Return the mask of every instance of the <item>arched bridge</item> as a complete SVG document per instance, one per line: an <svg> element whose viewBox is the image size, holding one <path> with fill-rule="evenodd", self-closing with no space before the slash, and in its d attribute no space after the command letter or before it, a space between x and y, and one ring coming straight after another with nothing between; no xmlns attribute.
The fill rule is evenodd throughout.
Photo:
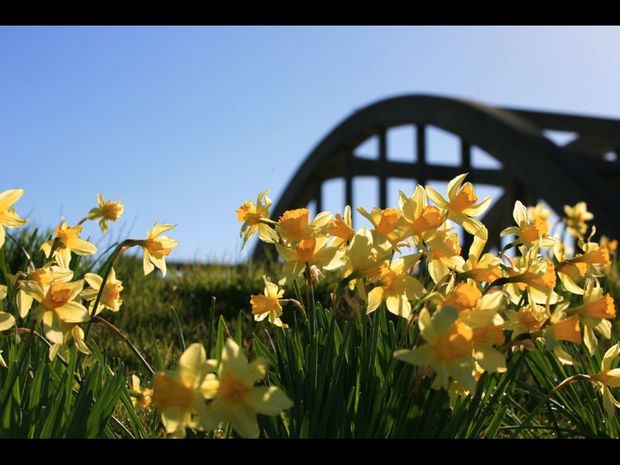
<svg viewBox="0 0 620 465"><path fill-rule="evenodd" d="M541 198L557 212L563 212L563 206L585 200L594 215L598 231L618 238L620 226L620 120L506 108L498 108L468 100L422 95L408 95L379 101L357 111L346 118L324 137L308 156L294 175L272 210L272 218L277 219L285 210L304 207L314 200L318 212L322 210L322 186L325 181L336 178L344 178L344 201L354 209L353 178L360 176L373 176L379 179L379 208L387 208L387 179L414 179L422 185L430 181L448 181L460 173L469 172L468 181L499 187L504 192L482 218L488 228L490 241L497 240L500 230L512 223L512 208L516 199L530 204ZM460 139L460 158L458 166L446 166L429 163L427 156L427 132L432 126L452 134ZM415 131L415 160L405 161L388 159L388 129L410 125ZM497 168L479 168L471 165L473 147L481 148L502 164ZM378 156L375 160L355 156L355 149L371 137L378 137ZM560 131L574 133L574 138L569 144L559 145L546 137L546 131ZM263 244L259 242L253 252L253 258L258 258L264 253Z"/></svg>

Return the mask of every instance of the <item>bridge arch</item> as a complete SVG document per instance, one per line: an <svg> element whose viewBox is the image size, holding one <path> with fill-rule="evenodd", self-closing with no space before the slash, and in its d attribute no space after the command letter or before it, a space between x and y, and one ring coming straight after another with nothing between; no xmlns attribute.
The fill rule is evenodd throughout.
<svg viewBox="0 0 620 465"><path fill-rule="evenodd" d="M353 193L353 178L360 176L376 176L379 182L379 208L387 208L387 179L414 179L422 185L430 181L448 181L462 172L469 172L469 181L503 188L503 193L482 219L489 229L490 246L497 246L499 231L512 222L511 213L516 198L530 204L542 198L557 212L562 212L563 205L585 200L594 214L597 228L608 235L617 236L620 229L620 164L617 157L620 146L620 121L607 119L494 107L468 100L425 95L406 95L378 101L356 111L341 122L322 139L310 153L293 176L272 210L272 218L277 219L285 210L303 207L314 200L318 211L322 210L322 184L337 177L345 180L345 203L355 208ZM427 132L429 127L435 127L454 135L460 139L460 166L433 165L427 161ZM416 136L415 161L388 160L387 131L401 126L413 126ZM471 153L475 145L502 163L499 168L480 168L471 166ZM363 158L355 155L355 148L375 135L379 141L378 159ZM545 136L548 130L567 131L575 134L574 140L564 146L555 143ZM253 258L258 258L264 253L263 244L259 242L253 252ZM605 156L610 152L617 154L615 160Z"/></svg>

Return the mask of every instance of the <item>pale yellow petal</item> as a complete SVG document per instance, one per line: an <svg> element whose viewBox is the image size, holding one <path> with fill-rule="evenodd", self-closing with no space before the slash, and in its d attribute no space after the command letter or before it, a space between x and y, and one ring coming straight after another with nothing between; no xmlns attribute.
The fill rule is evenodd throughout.
<svg viewBox="0 0 620 465"><path fill-rule="evenodd" d="M251 389L244 400L253 410L260 414L271 416L279 415L282 411L290 408L293 404L291 400L285 395L283 391L276 387L271 386L269 387L258 387Z"/></svg>
<svg viewBox="0 0 620 465"><path fill-rule="evenodd" d="M4 312L0 312L0 331L4 331L9 329L15 325L15 318L11 314Z"/></svg>
<svg viewBox="0 0 620 465"><path fill-rule="evenodd" d="M367 313L371 313L375 311L379 307L383 300L384 289L378 286L371 290L368 294L368 304Z"/></svg>

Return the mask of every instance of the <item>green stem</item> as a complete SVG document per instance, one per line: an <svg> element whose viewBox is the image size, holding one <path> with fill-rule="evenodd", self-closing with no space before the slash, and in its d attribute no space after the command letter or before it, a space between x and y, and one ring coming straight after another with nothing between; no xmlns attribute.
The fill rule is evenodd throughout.
<svg viewBox="0 0 620 465"><path fill-rule="evenodd" d="M126 249L140 244L140 241L132 240L126 240L119 244L114 252L108 260L108 265L105 271L100 288L97 294L85 331L84 341L85 343L89 335L93 320L93 318L96 314L101 298L115 261L122 253Z"/></svg>
<svg viewBox="0 0 620 465"><path fill-rule="evenodd" d="M131 341L127 335L125 334L117 327L110 322L98 316L95 316L91 318L104 326L109 329L122 339L136 356L147 370L154 376L155 372L138 349Z"/></svg>

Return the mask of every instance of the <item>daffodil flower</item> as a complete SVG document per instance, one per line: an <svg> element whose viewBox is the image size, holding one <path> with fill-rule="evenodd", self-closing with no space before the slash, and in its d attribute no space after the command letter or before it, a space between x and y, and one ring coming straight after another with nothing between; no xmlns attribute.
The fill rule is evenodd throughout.
<svg viewBox="0 0 620 465"><path fill-rule="evenodd" d="M140 242L144 252L143 263L143 267L145 276L149 274L156 268L160 269L162 276L166 276L166 266L165 257L169 255L173 248L177 247L178 241L166 236L159 236L163 233L172 229L176 225L168 224L155 224L149 233L146 240Z"/></svg>
<svg viewBox="0 0 620 465"><path fill-rule="evenodd" d="M69 324L86 322L89 318L87 310L78 300L84 284L83 280L72 282L54 282L42 285L36 282L32 281L26 283L26 292L34 298L38 303L33 310L34 317L43 322L44 333L47 339L53 343L63 345L66 341L69 332L73 332L75 327ZM78 336L75 342L79 342L81 328L78 327L74 335Z"/></svg>
<svg viewBox="0 0 620 465"><path fill-rule="evenodd" d="M62 222L60 226L56 228L54 238L42 244L41 248L48 259L56 242L56 247L53 253L53 256L60 267L64 269L69 269L72 252L77 255L85 256L97 253L97 247L93 244L80 238L79 235L83 229L81 225L73 227L69 227L67 222Z"/></svg>
<svg viewBox="0 0 620 465"><path fill-rule="evenodd" d="M157 373L154 378L151 402L161 414L166 433L175 437L185 437L187 427L202 430L211 426L213 422L207 410L206 399L209 393L206 375L216 369L216 360L207 360L204 348L201 344L195 343L187 348L180 358L179 363L175 369Z"/></svg>
<svg viewBox="0 0 620 465"><path fill-rule="evenodd" d="M425 189L419 184L411 197L407 197L401 190L399 193L399 206L403 220L403 229L405 233L412 236L416 245L420 246L422 240L427 235L442 225L446 219L444 214L435 206L429 206Z"/></svg>
<svg viewBox="0 0 620 465"><path fill-rule="evenodd" d="M539 332L549 318L549 316L545 308L533 303L520 308L517 311L509 309L505 311L509 321L506 328L512 330L512 338L513 340L522 334L529 334Z"/></svg>
<svg viewBox="0 0 620 465"><path fill-rule="evenodd" d="M604 355L601 364L601 369L598 374L591 376L599 385L600 392L603 398L603 405L606 412L609 416L614 417L615 415L615 408L620 408L620 402L617 401L611 392L610 388L615 388L620 387L620 368L611 368L613 360L617 357L620 352L620 343L617 343L608 349Z"/></svg>
<svg viewBox="0 0 620 465"><path fill-rule="evenodd" d="M19 316L24 319L28 314L32 306L33 301L33 297L28 291L28 287L27 283L31 282L37 284L42 287L50 284L53 282L70 282L73 278L74 273L69 269L65 269L56 265L46 265L30 272L24 277L16 281L16 285L18 289L16 295L16 303L19 310Z"/></svg>
<svg viewBox="0 0 620 465"><path fill-rule="evenodd" d="M22 189L13 189L0 193L0 247L1 249L5 242L5 236L6 234L4 228L16 228L24 225L28 220L22 218L17 214L12 206L15 203L23 196L24 192Z"/></svg>
<svg viewBox="0 0 620 465"><path fill-rule="evenodd" d="M463 277L467 278L471 278L479 282L492 282L502 277L502 271L500 266L501 260L491 253L486 253L481 256L486 240L482 239L474 235L474 239L470 248L468 258L463 265Z"/></svg>
<svg viewBox="0 0 620 465"><path fill-rule="evenodd" d="M495 291L480 297L473 308L466 308L459 312L459 319L469 326L473 331L473 355L475 360L485 371L492 372L502 373L507 371L506 362L504 354L495 349L495 346L503 344L505 339L503 332L505 326L505 322L499 312L502 308L504 304L504 293L500 291Z"/></svg>
<svg viewBox="0 0 620 465"><path fill-rule="evenodd" d="M579 202L573 206L565 205L564 210L566 221L567 231L572 235L576 237L581 237L586 233L588 226L585 222L594 218L593 214L587 210L587 204L584 202Z"/></svg>
<svg viewBox="0 0 620 465"><path fill-rule="evenodd" d="M368 228L363 227L355 233L344 256L345 261L342 272L345 279L353 277L368 277L377 274L380 267L390 256L391 252L375 247L374 238L371 232Z"/></svg>
<svg viewBox="0 0 620 465"><path fill-rule="evenodd" d="M601 246L605 246L608 250L610 254L615 254L617 250L618 242L616 239L611 239L604 235L602 235L599 242Z"/></svg>
<svg viewBox="0 0 620 465"><path fill-rule="evenodd" d="M549 236L549 225L548 221L541 218L534 218L529 214L527 209L521 202L517 200L513 210L513 218L518 226L505 228L500 234L501 237L511 234L517 236L513 244L523 244L528 248L535 245L541 248L548 248L553 247L556 242L554 238Z"/></svg>
<svg viewBox="0 0 620 465"><path fill-rule="evenodd" d="M233 339L228 338L223 349L221 361L217 371L217 377L213 374L208 374L202 389L206 397L214 400L208 404L208 415L212 427L222 424L230 424L235 431L243 438L254 438L259 436L259 431L256 415L276 416L292 406L292 401L276 386L265 386L255 387L255 383L263 379L267 372L267 363L261 359L257 359L249 363L240 348Z"/></svg>
<svg viewBox="0 0 620 465"><path fill-rule="evenodd" d="M332 237L334 237L333 246L338 247L344 244L349 243L355 234L355 232L352 227L351 207L347 205L344 210L344 215L336 214L336 218L329 223L329 227L327 230L327 234Z"/></svg>
<svg viewBox="0 0 620 465"><path fill-rule="evenodd" d="M586 287L583 304L577 309L578 313L582 316L584 329L583 341L592 356L594 354L598 345L598 341L595 335L595 331L606 339L611 339L612 325L610 321L616 318L616 310L613 297L609 294L605 294L602 288L596 285Z"/></svg>
<svg viewBox="0 0 620 465"><path fill-rule="evenodd" d="M412 350L397 350L393 355L398 359L418 366L431 368L437 373L437 383L447 390L452 379L457 380L466 390L473 391L476 385L476 381L474 377L475 367L473 356L474 344L474 337L473 330L467 325L458 319L458 314L455 308L446 306L437 311L432 317L426 308L421 310L418 320L420 332L426 343Z"/></svg>
<svg viewBox="0 0 620 465"><path fill-rule="evenodd" d="M507 269L506 273L509 281L506 287L506 290L512 302L518 304L523 293L527 294L530 303L549 305L557 303L561 297L554 290L557 279L553 262L548 258L541 256L537 254L536 248L532 248L524 257L517 257L512 260L513 268Z"/></svg>
<svg viewBox="0 0 620 465"><path fill-rule="evenodd" d="M385 263L381 265L377 276L375 277L376 283L375 287L368 293L368 304L367 313L375 311L384 300L388 309L391 313L408 319L411 315L411 307L410 300L419 299L424 295L425 290L422 284L415 278L410 275L410 271L417 263L420 257L420 253L395 259L389 266Z"/></svg>
<svg viewBox="0 0 620 465"><path fill-rule="evenodd" d="M99 219L99 225L103 233L106 233L108 226L108 221L117 221L124 211L124 207L120 201L105 201L103 195L99 194L97 195L98 207L92 208L87 217L87 219L94 220Z"/></svg>
<svg viewBox="0 0 620 465"><path fill-rule="evenodd" d="M63 342L56 342L50 347L49 354L49 359L53 361L60 349L72 340L73 340L77 349L85 355L90 355L90 351L85 342L85 337L83 329L76 323L69 323L62 321L58 321L58 329L61 334L62 332Z"/></svg>
<svg viewBox="0 0 620 465"><path fill-rule="evenodd" d="M440 207L447 212L447 218L460 225L469 233L482 239L486 240L488 237L488 232L485 226L478 220L475 217L482 215L490 205L491 199L489 196L479 203L476 203L478 199L473 186L470 182L463 183L464 180L468 173L457 176L448 183L448 198L447 200L442 196L433 188L429 186L425 187L428 197Z"/></svg>
<svg viewBox="0 0 620 465"><path fill-rule="evenodd" d="M255 321L261 321L268 317L268 321L272 324L279 327L288 327L281 321L282 309L279 300L284 294L284 290L279 290L278 285L268 281L264 275L263 278L265 284L264 295L252 295L250 301Z"/></svg>
<svg viewBox="0 0 620 465"><path fill-rule="evenodd" d="M448 293L444 300L443 304L449 306L456 308L459 313L468 310L475 308L478 304L482 296L480 289L476 285L469 282L462 282L448 290Z"/></svg>
<svg viewBox="0 0 620 465"><path fill-rule="evenodd" d="M315 265L321 269L332 270L339 268L342 264L342 257L344 252L339 248L327 245L328 238L324 236L322 237L308 237L300 241L295 246L284 246L280 244L274 244L280 256L285 260L284 275L287 280L293 280L303 273L307 265Z"/></svg>
<svg viewBox="0 0 620 465"><path fill-rule="evenodd" d="M136 374L132 374L131 378L132 382L131 387L132 395L131 399L133 407L139 407L144 409L148 409L151 405L153 393L153 389L149 388L142 388L140 379Z"/></svg>
<svg viewBox="0 0 620 465"><path fill-rule="evenodd" d="M581 344L582 338L580 320L578 315L567 316L564 308L556 308L550 318L550 325L545 329L543 334L546 346L554 352L558 359L562 364L573 365L573 359L561 346L560 341L570 342L576 344Z"/></svg>
<svg viewBox="0 0 620 465"><path fill-rule="evenodd" d="M309 223L309 210L305 208L285 211L280 217L276 226L277 231L284 241L290 245L294 245L306 239L314 237L326 235L326 231L329 227L332 214L331 212L322 212L317 215L311 223Z"/></svg>
<svg viewBox="0 0 620 465"><path fill-rule="evenodd" d="M15 325L15 318L11 314L6 312L0 311L0 332L4 331L9 329ZM7 287L3 285L0 285L0 301L5 300L7 293Z"/></svg>
<svg viewBox="0 0 620 465"><path fill-rule="evenodd" d="M534 220L538 219L547 222L547 229L550 229L549 219L551 215L551 211L541 201L535 206L527 206L527 210L529 217Z"/></svg>
<svg viewBox="0 0 620 465"><path fill-rule="evenodd" d="M609 251L606 245L600 245L594 242L585 242L581 239L577 242L582 252L582 253L569 260L570 263L586 265L586 273L592 276L601 277L608 268L611 263Z"/></svg>
<svg viewBox="0 0 620 465"><path fill-rule="evenodd" d="M428 249L426 253L428 261L428 271L435 284L440 281L452 270L462 273L465 260L460 255L461 249L459 245L459 240L458 235L447 228L437 229L429 238L425 239Z"/></svg>
<svg viewBox="0 0 620 465"><path fill-rule="evenodd" d="M122 301L120 294L123 290L122 281L116 279L116 274L114 269L112 268L108 277L97 308L96 315L105 309L115 312L119 311ZM81 296L86 300L91 302L89 308L89 314L92 312L96 297L100 290L103 282L103 278L95 273L85 273L84 278L91 288L82 291Z"/></svg>
<svg viewBox="0 0 620 465"><path fill-rule="evenodd" d="M272 203L271 199L267 197L268 189L258 195L256 203L249 201L244 202L237 210L237 221L243 222L241 229L241 235L243 239L243 243L242 248L253 235L258 231L260 240L267 243L277 243L279 239L277 234L269 223L274 223L269 218L269 208Z"/></svg>
<svg viewBox="0 0 620 465"><path fill-rule="evenodd" d="M370 221L374 228L372 231L374 234L376 244L387 240L394 248L397 243L401 241L406 235L400 227L402 223L400 210L393 208L381 209L374 207L370 213L360 206L357 211Z"/></svg>

